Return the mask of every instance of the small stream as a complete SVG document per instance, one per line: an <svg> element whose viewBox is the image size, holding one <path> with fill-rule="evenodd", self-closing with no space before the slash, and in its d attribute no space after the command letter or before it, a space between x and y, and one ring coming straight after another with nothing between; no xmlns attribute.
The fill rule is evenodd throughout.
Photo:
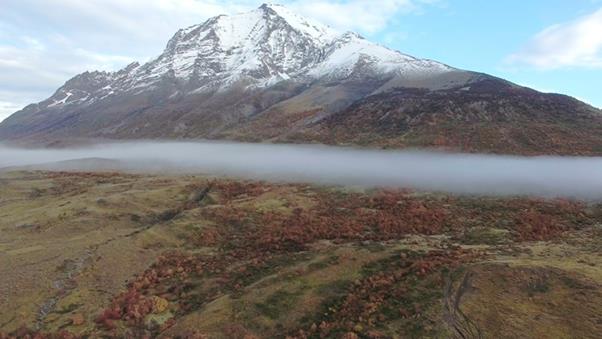
<svg viewBox="0 0 602 339"><path fill-rule="evenodd" d="M68 295L73 290L77 287L75 280L76 276L82 272L90 263L94 255L95 251L91 249L86 249L84 253L74 260L65 260L60 268L63 271L59 278L55 279L51 284L56 291L55 295L48 299L40 305L37 315L35 329L39 330L43 327L43 323L48 315L56 310L56 306L60 300Z"/></svg>

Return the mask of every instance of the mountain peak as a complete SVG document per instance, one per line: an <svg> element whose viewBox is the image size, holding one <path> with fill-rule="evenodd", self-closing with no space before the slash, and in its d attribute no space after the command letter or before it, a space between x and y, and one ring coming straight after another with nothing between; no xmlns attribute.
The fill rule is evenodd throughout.
<svg viewBox="0 0 602 339"><path fill-rule="evenodd" d="M378 72L405 71L409 70L413 72L428 68L427 72L438 71L449 69L438 63L417 63L417 59L368 41L356 33L350 32L341 33L325 25L303 17L281 4L265 3L258 8L248 12L231 15L222 15L211 18L201 24L189 27L178 31L168 44L164 54L154 61L156 68L160 68L162 73L170 71L178 78L192 78L201 79L206 88L223 87L242 80L255 86L271 85L280 81L303 76L318 78L325 76L346 77L357 69L358 64L367 70Z"/></svg>
<svg viewBox="0 0 602 339"><path fill-rule="evenodd" d="M284 8L285 6L281 4L277 3L264 3L258 8L264 10L265 10L277 8Z"/></svg>
<svg viewBox="0 0 602 339"><path fill-rule="evenodd" d="M341 33L325 25L303 17L283 5L266 3L251 11L232 15L221 15L210 18L203 23L178 30L168 43L162 54L144 65L134 63L117 72L111 73L90 72L74 77L52 97L41 103L41 107L57 107L93 104L125 95L135 95L157 91L168 94L168 98L182 97L189 94L204 93L226 90L235 85L241 85L243 89L256 88L266 88L285 81L292 84L303 84L344 81L351 78L385 79L397 76L431 75L447 72L452 69L439 63L414 58L371 42L352 32Z"/></svg>
<svg viewBox="0 0 602 339"><path fill-rule="evenodd" d="M284 21L294 29L300 32L307 34L315 39L324 40L331 40L340 34L339 32L326 25L300 15L286 7L280 4L263 4L260 8L269 13L273 14Z"/></svg>

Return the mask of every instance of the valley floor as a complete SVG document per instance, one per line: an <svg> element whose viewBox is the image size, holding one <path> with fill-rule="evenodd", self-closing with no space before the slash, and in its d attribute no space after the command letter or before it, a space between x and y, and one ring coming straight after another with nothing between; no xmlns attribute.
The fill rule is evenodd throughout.
<svg viewBox="0 0 602 339"><path fill-rule="evenodd" d="M596 338L602 330L602 204L563 200L455 196L411 191L269 183L196 176L156 176L115 173L19 172L0 173L0 333L0 337L68 337L253 338L391 338L446 337L469 338Z"/></svg>

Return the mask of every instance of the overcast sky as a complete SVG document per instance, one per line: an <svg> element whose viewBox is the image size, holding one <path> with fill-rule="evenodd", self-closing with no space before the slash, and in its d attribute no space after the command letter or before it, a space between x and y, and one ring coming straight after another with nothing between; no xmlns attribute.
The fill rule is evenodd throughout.
<svg viewBox="0 0 602 339"><path fill-rule="evenodd" d="M568 94L602 108L602 0L515 0L493 1L455 0L294 0L280 2L304 15L311 17L342 31L349 30L357 31L372 40L414 56L433 59L461 68L490 73L540 90ZM0 0L0 120L26 105L47 98L68 79L86 70L117 70L133 61L147 61L161 53L167 41L178 29L202 22L211 16L241 12L258 7L263 1L239 0L220 1L210 0Z"/></svg>

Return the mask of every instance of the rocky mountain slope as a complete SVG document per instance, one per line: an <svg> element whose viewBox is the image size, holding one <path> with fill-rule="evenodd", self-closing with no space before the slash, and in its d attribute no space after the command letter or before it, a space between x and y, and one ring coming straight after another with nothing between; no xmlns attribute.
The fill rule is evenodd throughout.
<svg viewBox="0 0 602 339"><path fill-rule="evenodd" d="M486 152L529 155L552 154L575 155L602 155L602 119L599 111L573 98L557 94L546 94L494 79L484 79L467 87L435 91L403 88L371 96L361 100L344 110L331 115L319 123L287 135L286 140L314 140L330 144L351 144L392 148L425 147L472 152Z"/></svg>
<svg viewBox="0 0 602 339"><path fill-rule="evenodd" d="M341 33L301 17L280 5L263 5L256 10L238 15L214 17L199 25L179 30L169 42L162 55L143 65L134 63L117 72L86 72L71 79L49 99L28 106L0 124L0 140L48 142L73 138L225 138L230 139L368 144L376 146L446 146L459 150L525 153L575 153L590 154L602 152L602 116L599 110L564 96L542 94L487 75L456 69L434 61L415 58L373 43L352 32ZM504 141L519 146L507 148L491 145L482 128L498 131L497 122L507 123ZM550 150L542 146L552 138L559 144L578 145L579 149ZM543 139L527 143L519 140L524 135L515 128L547 136Z"/></svg>

